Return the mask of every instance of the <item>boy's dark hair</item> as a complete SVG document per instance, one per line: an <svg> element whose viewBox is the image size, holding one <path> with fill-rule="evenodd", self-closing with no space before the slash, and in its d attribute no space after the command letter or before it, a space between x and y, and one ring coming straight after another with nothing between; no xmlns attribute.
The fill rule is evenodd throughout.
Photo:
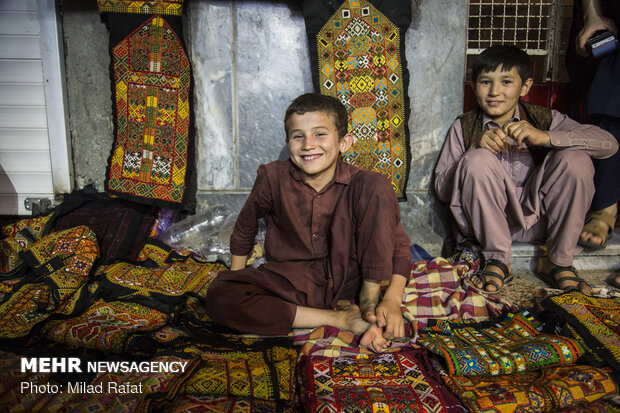
<svg viewBox="0 0 620 413"><path fill-rule="evenodd" d="M311 93L306 93L294 99L285 112L284 122L287 141L288 139L288 127L287 122L293 114L303 115L308 112L323 112L334 117L334 122L338 132L338 139L344 138L348 131L348 113L345 107L337 98L330 96Z"/></svg>
<svg viewBox="0 0 620 413"><path fill-rule="evenodd" d="M501 65L503 71L509 71L515 66L523 82L532 77L532 63L527 53L518 47L510 45L496 45L488 48L481 53L474 61L472 69L472 84L476 84L478 78L482 72L490 72L495 70Z"/></svg>

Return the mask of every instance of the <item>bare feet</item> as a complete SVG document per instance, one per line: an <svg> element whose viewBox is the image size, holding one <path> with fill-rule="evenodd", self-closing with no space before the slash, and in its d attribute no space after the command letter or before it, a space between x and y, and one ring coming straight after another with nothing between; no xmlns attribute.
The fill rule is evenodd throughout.
<svg viewBox="0 0 620 413"><path fill-rule="evenodd" d="M382 352L389 348L392 344L391 340L386 339L383 335L383 328L379 327L376 323L372 323L366 331L362 336L360 340L360 344L364 346L369 347L376 352Z"/></svg>
<svg viewBox="0 0 620 413"><path fill-rule="evenodd" d="M361 336L360 345L368 347L376 352L381 352L387 349L392 344L390 340L386 339L383 335L383 329L373 322L369 322L363 318L360 309L357 305L351 305L345 308L341 312L344 317L344 321L346 325L345 329L352 332L357 335ZM371 312L374 317L374 311L367 309L366 316L370 315Z"/></svg>
<svg viewBox="0 0 620 413"><path fill-rule="evenodd" d="M365 333L370 327L370 323L362 318L362 313L361 315L360 308L356 305L350 305L341 311L341 315L343 316L343 324L336 327L341 327L346 330L350 331L357 335L361 335Z"/></svg>

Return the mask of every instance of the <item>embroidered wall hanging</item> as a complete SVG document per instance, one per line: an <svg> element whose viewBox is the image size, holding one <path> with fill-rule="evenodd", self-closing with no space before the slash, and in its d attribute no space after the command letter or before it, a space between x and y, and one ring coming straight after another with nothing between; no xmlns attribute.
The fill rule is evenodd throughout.
<svg viewBox="0 0 620 413"><path fill-rule="evenodd" d="M190 63L182 39L182 22L180 16L143 16L135 14L104 13L110 32L114 100L115 138L106 173L105 188L108 193L137 202L168 208L194 210L195 196L193 118L191 102L192 80ZM162 8L165 2L146 2L160 4ZM122 2L105 2L117 4Z"/></svg>
<svg viewBox="0 0 620 413"><path fill-rule="evenodd" d="M146 14L171 15L182 15L182 6L183 0L165 0L143 1L113 0L97 0L99 12L102 13L106 12L123 13Z"/></svg>
<svg viewBox="0 0 620 413"><path fill-rule="evenodd" d="M410 164L409 135L408 127L409 105L407 96L408 74L404 51L404 35L411 21L411 3L398 0L346 0L342 3L325 0L304 0L303 10L309 42L314 86L322 94L337 97L347 108L349 115L349 131L354 135L354 143L343 156L343 160L367 170L373 170L381 173L391 180L394 189L400 200L406 200L406 188Z"/></svg>

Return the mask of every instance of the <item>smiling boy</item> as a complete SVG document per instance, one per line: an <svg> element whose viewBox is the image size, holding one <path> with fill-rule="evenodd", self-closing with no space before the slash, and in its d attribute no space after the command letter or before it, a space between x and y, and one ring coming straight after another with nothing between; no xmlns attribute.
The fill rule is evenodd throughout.
<svg viewBox="0 0 620 413"><path fill-rule="evenodd" d="M578 275L572 264L583 222L594 192L592 158L601 159L614 155L618 146L613 136L596 126L579 124L560 112L525 102L521 98L527 95L533 83L531 63L528 54L514 46L492 46L481 53L474 63L472 73L472 86L478 102L477 109L459 116L450 129L434 171L434 189L439 199L448 204L458 230L457 242L476 241L481 247L485 265L469 279L474 286L489 293L497 293L510 279L511 241L546 242L548 259L542 260L537 273L553 286L566 291L575 289L587 294L592 290Z"/></svg>
<svg viewBox="0 0 620 413"><path fill-rule="evenodd" d="M293 328L313 328L329 324L362 336L359 344L369 345L379 352L391 344L389 340L404 336L404 322L400 308L404 290L411 270L410 242L401 224L397 198L388 180L381 174L364 170L339 160L339 154L345 152L353 142L353 136L347 132L348 113L337 98L305 93L293 101L286 112L284 121L289 159L272 162L259 167L252 191L238 217L230 242L232 258L230 271L221 272L211 285L206 298L206 311L214 321L245 333L264 334L286 334ZM260 217L265 217L267 224L265 247L268 262L257 268L246 268L247 255L252 251ZM357 303L342 310L334 310L339 300L351 300ZM390 281L381 298L381 281Z"/></svg>

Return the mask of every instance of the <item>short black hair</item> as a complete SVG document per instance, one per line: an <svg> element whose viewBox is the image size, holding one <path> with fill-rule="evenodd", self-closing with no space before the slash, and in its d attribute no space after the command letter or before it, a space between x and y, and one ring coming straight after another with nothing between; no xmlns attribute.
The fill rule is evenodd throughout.
<svg viewBox="0 0 620 413"><path fill-rule="evenodd" d="M482 72L491 72L495 70L501 65L503 71L509 71L515 66L523 82L532 77L532 63L528 54L518 47L511 45L495 45L484 50L475 60L472 69L472 84L476 84L478 78Z"/></svg>
<svg viewBox="0 0 620 413"><path fill-rule="evenodd" d="M336 98L331 96L311 93L307 93L299 96L289 105L286 111L284 119L284 123L287 141L288 139L288 129L287 122L293 114L303 115L308 112L322 112L334 117L334 122L338 132L338 138L341 139L348 133L348 113L344 105Z"/></svg>

